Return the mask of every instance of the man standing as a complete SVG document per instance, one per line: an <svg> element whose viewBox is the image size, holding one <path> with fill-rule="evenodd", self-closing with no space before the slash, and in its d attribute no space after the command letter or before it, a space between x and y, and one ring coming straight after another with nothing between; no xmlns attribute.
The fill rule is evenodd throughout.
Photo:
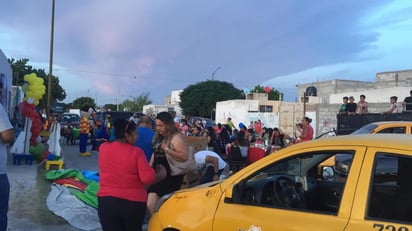
<svg viewBox="0 0 412 231"><path fill-rule="evenodd" d="M405 98L402 104L403 106L403 110L407 112L412 112L412 89L410 92L410 96L406 97Z"/></svg>
<svg viewBox="0 0 412 231"><path fill-rule="evenodd" d="M139 119L137 113L133 113L133 114L129 119L129 121L133 121L137 126Z"/></svg>
<svg viewBox="0 0 412 231"><path fill-rule="evenodd" d="M368 104L365 100L366 96L364 95L360 95L360 100L357 105L357 113L362 114L367 114L368 112Z"/></svg>
<svg viewBox="0 0 412 231"><path fill-rule="evenodd" d="M352 96L350 96L349 99L349 103L346 104L346 111L348 115L355 115L357 107L357 105L354 101L354 97Z"/></svg>
<svg viewBox="0 0 412 231"><path fill-rule="evenodd" d="M6 112L4 109L2 104L0 104L0 231L7 231L7 216L9 199L10 189L10 185L8 179L6 170L7 160L7 144L14 142L15 136L13 127L10 122Z"/></svg>
<svg viewBox="0 0 412 231"><path fill-rule="evenodd" d="M343 102L340 107L338 113L339 114L347 114L346 107L346 106L348 102L348 97L346 96L344 97L343 98Z"/></svg>
<svg viewBox="0 0 412 231"><path fill-rule="evenodd" d="M140 118L139 123L137 128L138 136L138 137L135 143L135 146L139 147L143 150L148 161L150 161L153 150L152 141L154 136L154 132L152 129L152 122L151 118L147 116L144 116Z"/></svg>
<svg viewBox="0 0 412 231"><path fill-rule="evenodd" d="M233 123L231 118L229 116L227 119L227 124L229 127L231 132L233 129L235 129L235 127Z"/></svg>
<svg viewBox="0 0 412 231"><path fill-rule="evenodd" d="M88 157L91 156L91 153L86 151L90 129L90 125L89 121L90 111L88 107L86 106L82 108L80 114L81 112L80 129L80 135L79 144L80 156Z"/></svg>

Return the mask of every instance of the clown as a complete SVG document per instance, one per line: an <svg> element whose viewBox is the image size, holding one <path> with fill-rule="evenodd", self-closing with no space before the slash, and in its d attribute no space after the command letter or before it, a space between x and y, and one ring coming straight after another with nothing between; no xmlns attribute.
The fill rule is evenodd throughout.
<svg viewBox="0 0 412 231"><path fill-rule="evenodd" d="M80 124L80 137L79 142L80 156L88 157L91 156L91 153L86 151L90 129L90 125L89 120L90 115L93 111L93 109L86 106L84 106L83 108L82 106L80 113L81 117Z"/></svg>

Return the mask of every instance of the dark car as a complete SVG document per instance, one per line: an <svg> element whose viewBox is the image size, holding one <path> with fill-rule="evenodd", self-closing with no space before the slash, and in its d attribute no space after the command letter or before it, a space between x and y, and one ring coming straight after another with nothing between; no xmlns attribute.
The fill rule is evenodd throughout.
<svg viewBox="0 0 412 231"><path fill-rule="evenodd" d="M195 124L197 122L195 121L200 121L203 125L205 128L210 127L214 127L216 125L215 121L208 118L200 117L192 117L188 122L189 125Z"/></svg>
<svg viewBox="0 0 412 231"><path fill-rule="evenodd" d="M110 120L112 123L118 119L121 118L129 120L129 119L133 114L134 112L115 111L109 111L105 112L96 112L95 117L95 119L97 119L103 122L106 115L110 115ZM136 111L138 119L139 119L146 114L137 112ZM153 119L152 122L152 129L154 129L155 123Z"/></svg>
<svg viewBox="0 0 412 231"><path fill-rule="evenodd" d="M59 121L62 128L66 128L69 121L73 127L78 129L80 125L80 121L81 119L79 115L78 114L70 113L63 113L58 117L58 121Z"/></svg>
<svg viewBox="0 0 412 231"><path fill-rule="evenodd" d="M116 111L108 111L106 112L96 112L95 117L95 119L100 119L98 120L104 121L104 120L107 114L108 115L110 116L110 121L113 122L118 119L120 118L127 119L127 120L132 116L134 112ZM139 118L141 117L139 116L138 116Z"/></svg>

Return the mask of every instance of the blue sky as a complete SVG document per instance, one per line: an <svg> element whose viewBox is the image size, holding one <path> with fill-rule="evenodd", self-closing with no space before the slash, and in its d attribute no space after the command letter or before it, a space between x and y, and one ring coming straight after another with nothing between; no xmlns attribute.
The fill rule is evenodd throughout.
<svg viewBox="0 0 412 231"><path fill-rule="evenodd" d="M120 1L104 0L56 0L53 74L58 76L69 97L64 102L70 102L81 96L90 96L97 99L98 104L113 103L148 92L154 103L161 103L170 92L211 78L214 71L219 67L213 78L233 83L239 89L252 88L256 85L271 86L283 92L288 102L296 99L296 84L335 79L349 79L374 81L377 72L412 69L412 16L412 1L406 0L325 1L271 0L250 1L228 0L199 0L147 1L124 0ZM48 72L50 35L51 0L28 1L24 0L2 0L0 4L0 47L8 58L29 58L34 68L43 68Z"/></svg>

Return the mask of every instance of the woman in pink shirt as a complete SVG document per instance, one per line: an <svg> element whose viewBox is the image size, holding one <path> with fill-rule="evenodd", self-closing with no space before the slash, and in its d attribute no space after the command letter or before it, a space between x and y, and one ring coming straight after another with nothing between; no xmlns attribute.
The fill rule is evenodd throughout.
<svg viewBox="0 0 412 231"><path fill-rule="evenodd" d="M314 131L310 124L312 120L312 119L308 117L304 117L302 120L302 123L303 129L302 133L299 138L300 138L300 142L303 142L312 140L313 138Z"/></svg>
<svg viewBox="0 0 412 231"><path fill-rule="evenodd" d="M119 119L114 122L115 134L116 140L112 142L106 142L101 145L98 161L100 177L100 187L97 194L98 198L98 215L104 231L129 231L142 230L142 224L145 216L146 210L147 192L144 186L154 182L166 176L166 170L160 166L157 173L150 166L142 150L134 145L137 138L137 132L136 125L133 121L129 121L125 119Z"/></svg>

